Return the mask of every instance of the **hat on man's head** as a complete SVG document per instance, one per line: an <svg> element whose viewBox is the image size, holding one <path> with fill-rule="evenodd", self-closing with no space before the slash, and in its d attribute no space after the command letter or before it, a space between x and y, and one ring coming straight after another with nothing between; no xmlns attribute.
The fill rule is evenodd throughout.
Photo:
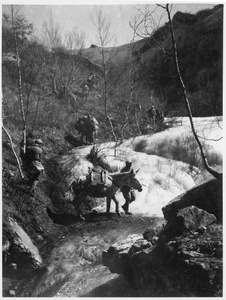
<svg viewBox="0 0 226 300"><path fill-rule="evenodd" d="M36 139L35 142L35 144L43 145L43 143L41 139Z"/></svg>

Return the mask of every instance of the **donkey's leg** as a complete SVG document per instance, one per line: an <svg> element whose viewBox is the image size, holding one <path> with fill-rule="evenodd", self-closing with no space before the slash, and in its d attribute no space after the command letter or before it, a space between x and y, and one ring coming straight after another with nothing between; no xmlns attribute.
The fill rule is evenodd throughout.
<svg viewBox="0 0 226 300"><path fill-rule="evenodd" d="M106 204L107 208L106 213L108 216L110 213L111 198L110 197L106 197Z"/></svg>
<svg viewBox="0 0 226 300"><path fill-rule="evenodd" d="M120 216L119 209L119 203L115 196L112 196L113 201L115 202L116 212L117 215Z"/></svg>
<svg viewBox="0 0 226 300"><path fill-rule="evenodd" d="M80 206L81 206L82 201L84 201L84 195L81 191L81 193L76 196L78 197L74 197L74 199L72 203L73 203L75 210L79 219L84 220L86 219L84 218L83 213Z"/></svg>

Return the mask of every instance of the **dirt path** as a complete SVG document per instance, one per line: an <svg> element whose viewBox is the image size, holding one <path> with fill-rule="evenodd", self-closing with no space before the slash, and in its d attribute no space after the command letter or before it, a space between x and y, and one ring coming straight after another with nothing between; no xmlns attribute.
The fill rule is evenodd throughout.
<svg viewBox="0 0 226 300"><path fill-rule="evenodd" d="M77 297L81 296L94 297L131 297L136 296L136 291L130 287L123 277L117 274L112 274L107 268L102 265L102 251L106 249L111 245L118 241L125 239L128 235L135 234L143 234L147 228L152 227L162 226L165 222L163 218L149 217L135 214L131 215L122 215L119 219L114 213L109 220L103 213L90 216L87 221L77 222L66 227L62 225L56 225L56 229L54 243L54 247L47 259L47 272L40 278L33 282L34 286L30 283L29 293L27 289L25 294L34 297Z"/></svg>

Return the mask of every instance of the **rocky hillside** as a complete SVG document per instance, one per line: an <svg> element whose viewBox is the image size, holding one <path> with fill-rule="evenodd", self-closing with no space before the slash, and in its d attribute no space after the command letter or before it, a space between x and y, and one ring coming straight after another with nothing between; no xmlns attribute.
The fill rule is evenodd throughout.
<svg viewBox="0 0 226 300"><path fill-rule="evenodd" d="M109 268L112 273L116 273L123 274L130 284L136 288L140 297L222 297L223 272L222 265L223 252L222 227L222 184L216 180L212 180L194 188L193 189L171 201L168 205L162 208L166 220L168 221L164 228L159 227L155 228L151 227L144 232L143 236L135 235L128 236L128 238L110 246L108 250L103 252L103 264Z"/></svg>

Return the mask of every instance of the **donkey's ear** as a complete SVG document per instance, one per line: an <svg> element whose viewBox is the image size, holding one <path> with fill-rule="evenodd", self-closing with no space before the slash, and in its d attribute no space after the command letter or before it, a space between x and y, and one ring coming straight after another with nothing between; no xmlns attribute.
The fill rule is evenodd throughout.
<svg viewBox="0 0 226 300"><path fill-rule="evenodd" d="M135 171L135 174L137 174L140 169L139 167L139 169Z"/></svg>
<svg viewBox="0 0 226 300"><path fill-rule="evenodd" d="M133 169L131 169L130 174L135 174Z"/></svg>

